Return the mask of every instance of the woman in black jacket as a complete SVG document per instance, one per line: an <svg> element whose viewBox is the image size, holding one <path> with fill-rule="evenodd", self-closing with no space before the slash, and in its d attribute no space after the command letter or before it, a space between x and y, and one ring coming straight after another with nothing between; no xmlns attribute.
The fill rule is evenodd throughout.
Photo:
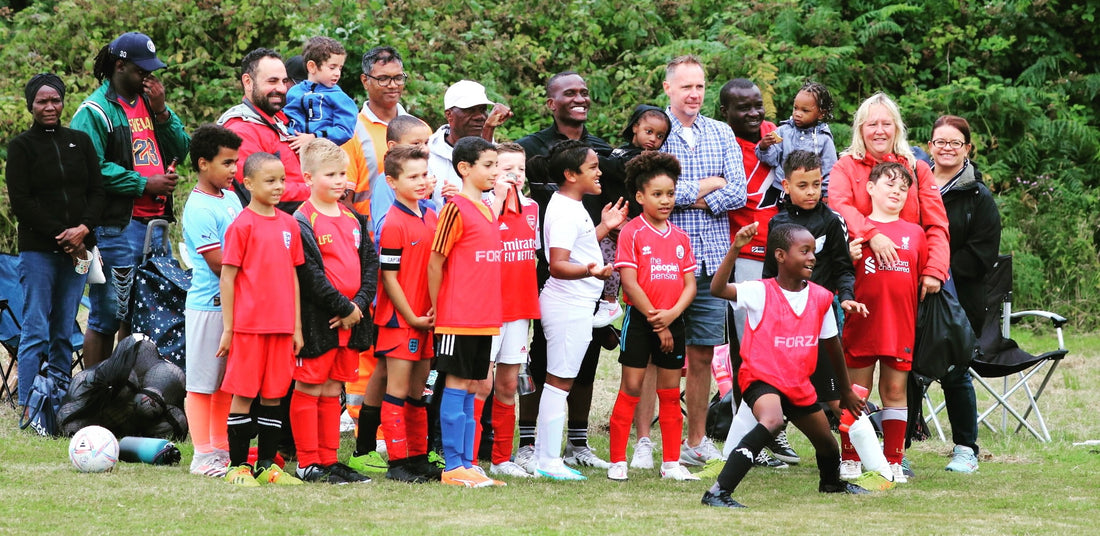
<svg viewBox="0 0 1100 536"><path fill-rule="evenodd" d="M67 389L71 372L72 345L70 341L79 302L87 276L89 251L95 242L92 230L100 215L104 200L97 155L88 134L60 126L66 85L55 74L38 74L31 78L25 89L27 106L33 117L32 127L9 142L6 175L8 192L17 222L21 280L25 293L21 339L18 351L19 404L26 406L33 381L42 363L48 361L50 373L59 389Z"/></svg>
<svg viewBox="0 0 1100 536"><path fill-rule="evenodd" d="M1000 216L990 190L982 183L980 174L968 157L972 148L970 127L966 119L945 114L936 120L928 149L933 159L933 175L942 197L949 221L951 278L957 291L957 296L976 334L980 335L985 315L985 278L998 256L1001 228ZM970 473L978 469L977 422L975 394L967 367L957 367L941 379L954 444L952 460L945 468L950 471Z"/></svg>

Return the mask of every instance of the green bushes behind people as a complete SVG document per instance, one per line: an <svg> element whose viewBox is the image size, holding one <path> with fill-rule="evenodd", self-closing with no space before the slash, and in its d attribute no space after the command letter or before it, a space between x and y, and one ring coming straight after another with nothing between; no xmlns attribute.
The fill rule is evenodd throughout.
<svg viewBox="0 0 1100 536"><path fill-rule="evenodd" d="M831 123L840 150L849 143L851 115L862 100L879 89L897 98L911 131L911 143L924 145L935 117L946 112L969 118L974 129L974 159L997 197L1005 225L1002 251L1016 255L1016 306L1044 307L1068 314L1079 328L1100 328L1100 262L1097 251L1100 180L1100 132L1095 99L1100 91L1100 28L1095 21L1099 7L1087 2L996 0L981 3L914 0L908 2L774 1L631 1L499 2L432 0L311 0L278 3L235 0L100 2L89 0L41 0L15 13L0 0L0 55L7 72L0 82L0 162L6 158L6 142L31 122L22 97L23 83L35 72L56 71L70 84L66 119L96 84L90 73L98 49L123 31L138 30L151 35L169 68L161 72L171 105L190 127L212 120L241 97L237 71L242 53L261 44L294 56L309 35L327 35L342 41L351 53L341 86L360 103L364 97L356 58L375 44L392 44L402 52L410 79L403 104L435 127L442 123L442 95L448 84L465 77L483 82L492 97L508 103L517 115L496 133L511 140L549 124L542 87L548 74L571 68L586 76L593 100L588 128L613 144L632 107L639 102L667 103L660 89L666 59L691 52L705 59L710 85L704 112L717 114L717 89L730 77L748 77L763 89L770 119L786 119L796 90L807 77L827 84L838 103L837 119ZM0 250L14 251L14 222L6 200L0 200Z"/></svg>

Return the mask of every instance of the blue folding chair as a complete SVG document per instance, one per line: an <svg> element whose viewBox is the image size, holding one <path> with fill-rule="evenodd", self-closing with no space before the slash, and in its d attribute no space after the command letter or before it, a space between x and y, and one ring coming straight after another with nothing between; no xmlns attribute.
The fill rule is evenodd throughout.
<svg viewBox="0 0 1100 536"><path fill-rule="evenodd" d="M19 274L19 256L0 252L0 343L7 355L7 360L0 363L0 404L6 396L13 409L16 404L16 393L18 384L17 361L17 353L21 336L21 323L24 300L24 293ZM83 356L84 332L78 321L74 318L74 330L71 339L74 351L71 371L75 372L77 366L83 367ZM80 305L86 309L91 306L87 297L83 295Z"/></svg>

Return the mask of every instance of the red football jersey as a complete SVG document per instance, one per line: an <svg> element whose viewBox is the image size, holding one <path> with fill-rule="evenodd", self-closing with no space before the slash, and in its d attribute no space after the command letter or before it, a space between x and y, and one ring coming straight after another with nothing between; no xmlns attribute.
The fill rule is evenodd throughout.
<svg viewBox="0 0 1100 536"><path fill-rule="evenodd" d="M737 141L741 150L747 182L746 189L746 202L744 207L728 212L730 222L731 242L739 229L754 222L758 222L757 234L753 238L739 253L740 257L763 261L766 253L766 241L770 219L778 212L777 203L781 193L781 184L773 181L774 175L772 168L759 161L755 152L757 144L738 137ZM765 136L776 129L776 124L765 121L760 126L761 136Z"/></svg>
<svg viewBox="0 0 1100 536"><path fill-rule="evenodd" d="M295 267L304 263L299 226L293 217L277 209L273 216L263 216L246 207L227 229L222 264L239 267L234 286L233 332L268 334L294 334L295 321L295 305L296 294L291 282L296 278Z"/></svg>
<svg viewBox="0 0 1100 536"><path fill-rule="evenodd" d="M395 202L386 214L379 240L380 271L396 271L399 284L414 314L423 315L429 311L431 304L427 281L427 267L437 223L437 214L425 203L419 204L423 216L418 216L399 202ZM379 286L383 288L377 295L377 302L374 319L377 325L389 327L409 327L404 318L397 313L389 296L385 291L380 273Z"/></svg>
<svg viewBox="0 0 1100 536"><path fill-rule="evenodd" d="M637 282L654 307L658 309L669 309L675 305L684 289L684 275L695 271L696 263L692 252L688 235L669 221L664 232L655 229L642 215L627 223L620 232L617 245L617 252L614 266L619 269L626 267L637 269ZM628 305L633 305L625 292L624 299Z"/></svg>
<svg viewBox="0 0 1100 536"><path fill-rule="evenodd" d="M336 290L349 299L355 296L362 284L359 250L363 243L359 221L350 210L340 205L341 215L336 218L319 213L308 199L298 209L306 216L311 226L322 257L326 277Z"/></svg>
<svg viewBox="0 0 1100 536"><path fill-rule="evenodd" d="M924 230L918 225L902 220L888 223L872 222L877 229L899 246L897 250L899 262L893 267L878 266L869 244L864 243L862 259L856 264L855 299L865 304L870 313L866 318L861 315L846 316L843 334L844 349L847 355L863 357L886 356L911 361L915 337L915 329L921 273L927 260L927 249Z"/></svg>
<svg viewBox="0 0 1100 536"><path fill-rule="evenodd" d="M790 399L795 405L804 406L812 404L817 400L816 391L809 378L816 368L819 342L824 316L831 313L833 294L821 286L808 282L806 305L801 315L797 314L774 278L762 280L765 290L765 298L761 321L754 330L746 321L745 333L740 352L742 362L738 376L739 385L743 392L753 381L762 381L776 388Z"/></svg>
<svg viewBox="0 0 1100 536"><path fill-rule="evenodd" d="M503 296L502 305L503 322L510 322L515 320L540 318L537 278L536 257L538 230L538 204L531 199L521 206L521 212L506 209L499 219L502 245L501 276Z"/></svg>
<svg viewBox="0 0 1100 536"><path fill-rule="evenodd" d="M499 328L502 324L501 289L501 268L502 247L498 220L491 217L491 211L480 200L474 201L458 194L449 200L442 212L432 251L447 253L442 269L442 279L437 299L436 334L499 334Z"/></svg>

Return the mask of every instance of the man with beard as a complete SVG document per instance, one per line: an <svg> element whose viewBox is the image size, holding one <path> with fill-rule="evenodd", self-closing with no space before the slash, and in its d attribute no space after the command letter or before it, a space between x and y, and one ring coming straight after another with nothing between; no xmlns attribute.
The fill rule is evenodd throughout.
<svg viewBox="0 0 1100 536"><path fill-rule="evenodd" d="M217 122L240 136L243 141L238 153L237 173L234 179L234 187L244 206L249 202L248 192L243 186L244 163L253 152L264 152L276 155L284 165L286 176L285 192L278 207L291 214L303 200L309 199L310 191L302 176L298 154L290 148L290 143L297 135L288 129L289 120L281 111L286 102L286 94L290 84L286 69L279 54L273 50L260 47L250 52L243 58L241 78L244 94L242 102L223 113Z"/></svg>
<svg viewBox="0 0 1100 536"><path fill-rule="evenodd" d="M586 142L601 158L609 156L613 148L602 139L588 132L585 126L591 101L585 79L575 71L564 71L551 76L546 85L547 100L546 104L553 117L553 124L544 129L521 138L517 143L524 147L528 160L537 155L548 155L551 146L561 141L572 139ZM593 453L587 442L587 430L595 377L601 346L608 328L601 328L595 333L567 399L568 409L567 423L568 437L564 460L568 464L606 469L610 464ZM518 421L520 440L515 462L534 473L534 453L535 431L547 363L545 336L540 322L536 319L533 323L533 339L530 348L530 371L536 385L536 393L520 396ZM538 202L540 209L540 221L553 192L557 190L557 185L550 177L536 175L529 166L527 177L532 199ZM600 211L606 202L597 196L585 196L583 202L594 222L600 220ZM541 287L549 277L544 251L540 249L536 254L540 257L538 279Z"/></svg>
<svg viewBox="0 0 1100 536"><path fill-rule="evenodd" d="M445 118L447 123L439 127L429 139L428 146L430 154L428 171L436 180L432 200L441 208L445 201L459 192L462 186L462 181L453 166L451 157L454 145L459 139L469 136L478 136L491 142L496 128L513 115L510 109L505 105L495 103L488 98L484 86L471 80L460 80L449 87L444 96Z"/></svg>
<svg viewBox="0 0 1100 536"><path fill-rule="evenodd" d="M90 135L97 154L107 196L100 224L95 230L107 284L90 286L91 307L84 344L84 365L88 367L107 359L112 352L115 333L129 335L129 292L135 268L141 261L148 222L154 219L173 219L172 196L177 180L171 164L186 157L190 140L179 118L166 104L164 85L151 73L166 66L157 56L153 41L144 34L129 31L101 49L95 60L92 74L103 83L82 104L74 115L70 127ZM158 227L153 243L161 243L163 229Z"/></svg>

